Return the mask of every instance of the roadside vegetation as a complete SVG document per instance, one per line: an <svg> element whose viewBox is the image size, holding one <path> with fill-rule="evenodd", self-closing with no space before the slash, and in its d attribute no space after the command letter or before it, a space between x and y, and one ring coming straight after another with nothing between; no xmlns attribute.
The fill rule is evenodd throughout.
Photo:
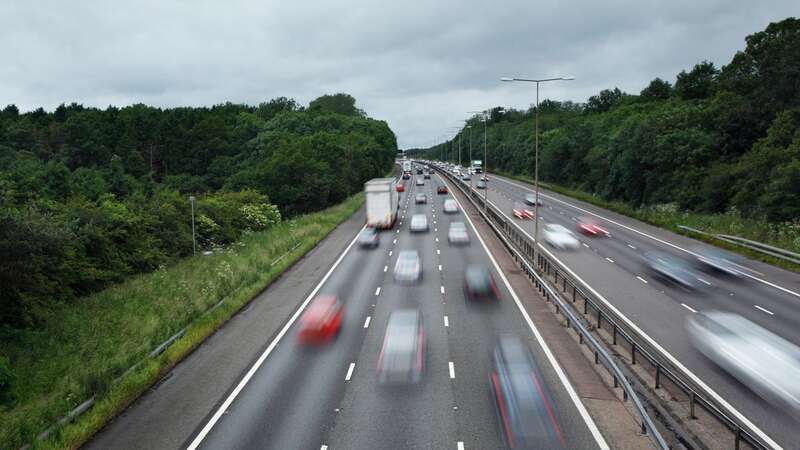
<svg viewBox="0 0 800 450"><path fill-rule="evenodd" d="M245 232L239 240L207 256L185 259L147 274L138 275L74 302L52 304L34 328L5 329L2 335L2 357L0 361L0 394L6 396L4 405L0 409L0 448L17 449L53 424L67 412L92 396L96 397L96 404L75 422L57 430L47 442L35 444L35 448L74 448L97 431L112 417L135 399L244 305L253 298L343 221L354 214L363 203L363 194L357 194L338 205L320 212L303 215L275 224L265 231ZM146 358L147 354L167 338L188 325L187 333L155 359ZM222 299L226 301L208 314L203 314ZM125 372L137 363L141 363L133 371ZM5 381L11 389L2 389Z"/></svg>
<svg viewBox="0 0 800 450"><path fill-rule="evenodd" d="M603 90L583 104L545 100L540 105L540 178L572 196L590 198L620 212L667 227L680 223L706 231L739 235L795 251L800 251L800 83L800 20L789 17L747 37L745 48L720 69L705 61L679 73L672 83L656 77L637 96L615 89ZM533 124L535 107L525 111L491 108L487 119L488 169L531 178L534 164ZM479 149L474 159L483 159L483 124L478 116L468 120L472 133L465 129L450 142L411 153L419 156L456 162L459 138L463 148Z"/></svg>

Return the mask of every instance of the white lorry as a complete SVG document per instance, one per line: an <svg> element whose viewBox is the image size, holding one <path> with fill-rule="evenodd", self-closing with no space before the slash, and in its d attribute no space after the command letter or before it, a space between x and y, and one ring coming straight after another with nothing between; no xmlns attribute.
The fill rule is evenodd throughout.
<svg viewBox="0 0 800 450"><path fill-rule="evenodd" d="M397 191L397 182L395 178L376 178L365 183L366 205L366 222L368 227L373 227L379 229L388 229L392 228L397 218L399 206L399 194Z"/></svg>

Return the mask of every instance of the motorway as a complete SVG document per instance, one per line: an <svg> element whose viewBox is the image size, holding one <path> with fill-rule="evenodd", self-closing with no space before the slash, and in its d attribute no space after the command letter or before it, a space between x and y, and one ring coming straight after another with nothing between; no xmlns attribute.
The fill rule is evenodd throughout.
<svg viewBox="0 0 800 450"><path fill-rule="evenodd" d="M499 332L512 333L531 339L532 333L501 276L492 268L503 298L496 307L472 307L466 303L462 289L465 264L478 263L493 267L488 252L477 238L474 228L469 228L474 241L468 246L449 246L446 235L451 220L465 221L464 214L446 215L440 211L444 196L434 194L437 180L426 180L425 186L417 187L411 181L402 197L399 223L392 229L381 233L378 249L362 249L351 244L318 289L318 293L336 294L345 304L344 329L334 342L317 349L302 348L294 339L295 327L291 325L259 366L251 368L252 376L236 387L190 442L189 448L233 449L276 448L378 449L382 448L499 448L503 446L488 388L489 358L494 336ZM403 389L384 388L376 382L375 367L388 316L393 310L412 307L420 309L428 338L425 377L419 385ZM565 448L603 448L603 438L589 429L595 425L569 394L539 345L531 346L549 389ZM393 282L392 271L399 250L416 249L422 258L423 278L417 285L400 285ZM411 214L427 214L431 229L426 233L411 233L407 227ZM419 191L426 193L430 201L425 205L409 201Z"/></svg>
<svg viewBox="0 0 800 450"><path fill-rule="evenodd" d="M692 347L683 328L686 318L698 311L713 309L731 312L744 316L796 344L800 344L800 276L759 262L747 260L742 270L747 276L740 279L704 271L699 278L701 289L690 291L658 280L648 271L641 258L643 252L657 250L690 260L692 251L707 245L648 225L635 220L547 190L540 190L541 212L540 234L545 223L557 223L575 231L576 221L583 216L592 216L611 233L611 237L586 237L576 232L582 244L580 250L570 251L544 247L593 290L599 294L697 377L754 424L778 446L785 448L799 448L796 431L798 423L787 414L771 406L705 358ZM511 209L522 205L525 194L533 192L532 186L489 173L488 201L501 211L533 240L534 228L533 221L514 218Z"/></svg>

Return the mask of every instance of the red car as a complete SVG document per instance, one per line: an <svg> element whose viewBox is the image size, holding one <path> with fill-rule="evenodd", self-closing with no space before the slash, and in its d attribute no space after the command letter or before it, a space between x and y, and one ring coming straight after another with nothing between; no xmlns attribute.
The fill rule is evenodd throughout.
<svg viewBox="0 0 800 450"><path fill-rule="evenodd" d="M601 236L610 237L610 232L589 218L584 217L577 220L576 224L579 231L585 235L594 236Z"/></svg>
<svg viewBox="0 0 800 450"><path fill-rule="evenodd" d="M334 295L321 295L313 299L311 303L301 317L299 321L299 331L297 337L298 341L303 344L319 344L327 342L336 337L340 331L343 314L343 309L342 305Z"/></svg>
<svg viewBox="0 0 800 450"><path fill-rule="evenodd" d="M404 192L405 188L404 187L404 183L398 183L396 187L396 191L399 192Z"/></svg>
<svg viewBox="0 0 800 450"><path fill-rule="evenodd" d="M513 214L516 218L521 219L533 219L534 217L534 212L530 210L523 208L514 208L513 210Z"/></svg>
<svg viewBox="0 0 800 450"><path fill-rule="evenodd" d="M439 185L437 188L437 194L447 194L448 192L447 187L444 185Z"/></svg>

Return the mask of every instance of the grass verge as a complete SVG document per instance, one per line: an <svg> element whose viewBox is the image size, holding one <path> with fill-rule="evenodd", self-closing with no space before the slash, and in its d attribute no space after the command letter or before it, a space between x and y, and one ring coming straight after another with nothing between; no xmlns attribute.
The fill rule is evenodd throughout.
<svg viewBox="0 0 800 450"><path fill-rule="evenodd" d="M93 395L97 398L94 406L74 421L58 429L45 442L35 442L33 448L77 448L167 372L295 262L310 250L339 224L355 213L365 200L363 194L357 194L339 205L281 223L266 231L247 235L230 248L206 257L189 258L152 273L138 276L73 303L55 307L41 326L35 329L14 331L4 330L0 334L0 356L9 359L15 376L12 392L16 399L15 404L0 409L0 448L17 449L54 423L70 410ZM147 353L177 331L188 326L186 333L157 358L146 358ZM208 314L203 313L222 299L226 301ZM124 372L140 361L144 361L130 372Z"/></svg>
<svg viewBox="0 0 800 450"><path fill-rule="evenodd" d="M679 228L679 225L688 226L712 234L725 234L738 236L800 253L800 224L784 223L770 223L766 221L744 218L735 212L723 214L709 214L679 211L672 205L655 205L647 207L635 208L621 202L608 201L588 193L548 183L539 182L541 187L615 212L670 231L703 241L718 247L779 267L796 272L800 272L800 265L707 236L702 235ZM527 177L501 172L497 172L501 175L523 182L533 184L534 180Z"/></svg>

